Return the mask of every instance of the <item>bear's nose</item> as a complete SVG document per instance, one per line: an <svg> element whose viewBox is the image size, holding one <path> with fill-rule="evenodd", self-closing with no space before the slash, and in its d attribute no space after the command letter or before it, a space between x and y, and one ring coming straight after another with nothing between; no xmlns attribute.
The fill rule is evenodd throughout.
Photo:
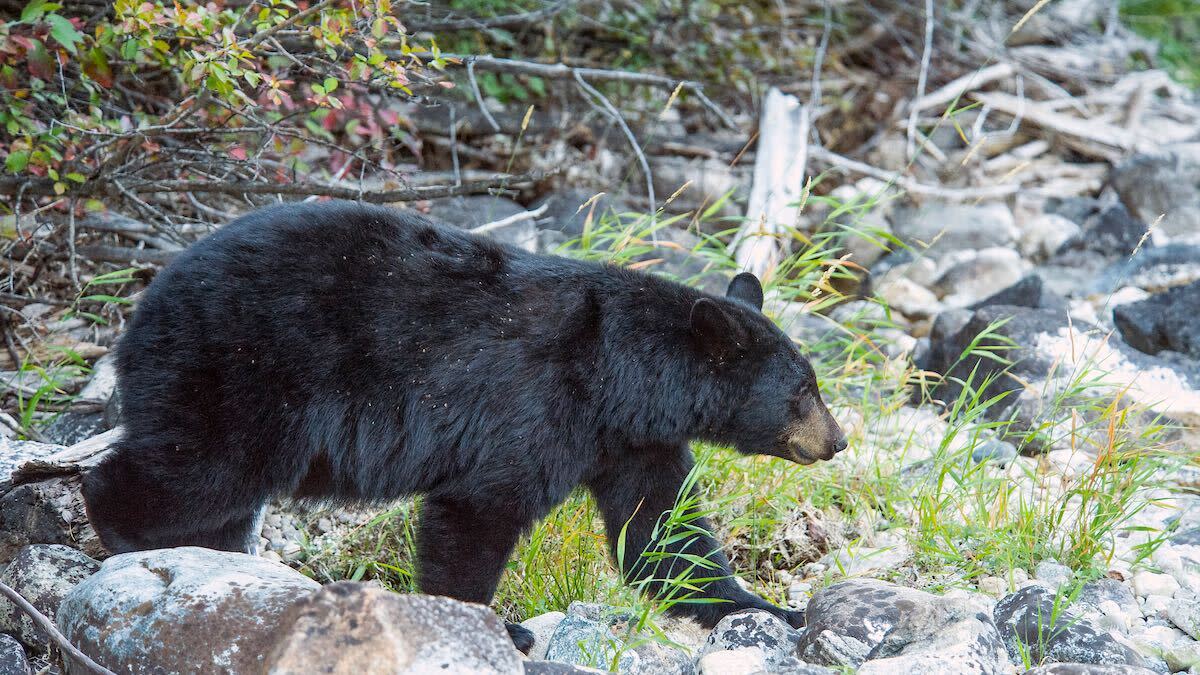
<svg viewBox="0 0 1200 675"><path fill-rule="evenodd" d="M834 454L839 453L846 449L848 445L847 437L843 436L834 442L833 446Z"/></svg>

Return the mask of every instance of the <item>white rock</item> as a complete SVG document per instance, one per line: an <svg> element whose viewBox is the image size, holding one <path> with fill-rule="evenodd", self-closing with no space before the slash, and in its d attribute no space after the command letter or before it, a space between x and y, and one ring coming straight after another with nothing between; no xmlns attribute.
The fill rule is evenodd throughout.
<svg viewBox="0 0 1200 675"><path fill-rule="evenodd" d="M535 641L533 646L528 655L530 659L539 660L544 660L550 639L558 625L567 616L562 612L554 611L542 614L523 621L520 625L531 631L534 635Z"/></svg>
<svg viewBox="0 0 1200 675"><path fill-rule="evenodd" d="M1162 653L1163 658L1172 672L1183 671L1200 665L1200 642L1185 639L1175 642Z"/></svg>
<svg viewBox="0 0 1200 675"><path fill-rule="evenodd" d="M1170 601L1167 607L1167 616L1175 625L1195 639L1200 641L1200 600L1194 597L1181 597Z"/></svg>
<svg viewBox="0 0 1200 675"><path fill-rule="evenodd" d="M765 671L766 665L762 650L757 647L746 647L737 649L712 652L701 657L698 663L698 669L701 675L748 675Z"/></svg>
<svg viewBox="0 0 1200 675"><path fill-rule="evenodd" d="M935 315L941 311L941 304L933 292L908 279L902 277L879 289L879 295L892 308L913 319L925 319Z"/></svg>
<svg viewBox="0 0 1200 675"><path fill-rule="evenodd" d="M1025 256L1041 259L1045 259L1055 254L1063 244L1079 234L1081 230L1077 224L1063 216L1056 214L1043 213L1026 223L1021 234L1019 243L1021 251Z"/></svg>
<svg viewBox="0 0 1200 675"><path fill-rule="evenodd" d="M1030 265L1015 250L1004 247L994 247L978 251L974 259L953 266L945 270L932 287L934 291L941 295L944 304L949 307L964 307L983 299L1019 281Z"/></svg>
<svg viewBox="0 0 1200 675"><path fill-rule="evenodd" d="M1140 288L1132 286L1126 286L1121 288L1109 295L1096 299L1111 308L1120 305L1140 301L1150 297L1151 294Z"/></svg>
<svg viewBox="0 0 1200 675"><path fill-rule="evenodd" d="M1140 597L1159 596L1171 597L1181 587L1175 578L1168 574L1162 574L1145 571L1140 571L1134 575L1132 583L1135 594Z"/></svg>
<svg viewBox="0 0 1200 675"><path fill-rule="evenodd" d="M1162 620L1167 619L1167 611L1170 601L1169 597L1159 595L1155 595L1139 599L1140 607L1144 617L1147 619L1157 619Z"/></svg>
<svg viewBox="0 0 1200 675"><path fill-rule="evenodd" d="M995 597L999 597L1005 595L1008 591L1008 583L1003 578L992 576L987 576L979 579L977 586L980 592Z"/></svg>

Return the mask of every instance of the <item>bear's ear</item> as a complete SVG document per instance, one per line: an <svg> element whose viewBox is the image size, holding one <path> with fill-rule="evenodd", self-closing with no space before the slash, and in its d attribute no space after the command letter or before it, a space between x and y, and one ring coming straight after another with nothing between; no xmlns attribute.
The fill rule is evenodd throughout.
<svg viewBox="0 0 1200 675"><path fill-rule="evenodd" d="M727 288L726 297L743 302L761 311L763 306L764 295L760 281L753 273L743 272L734 277Z"/></svg>
<svg viewBox="0 0 1200 675"><path fill-rule="evenodd" d="M747 349L749 338L747 330L740 323L734 314L721 307L719 302L706 298L695 300L690 315L690 321L692 336L702 351L719 361L729 360L738 353Z"/></svg>

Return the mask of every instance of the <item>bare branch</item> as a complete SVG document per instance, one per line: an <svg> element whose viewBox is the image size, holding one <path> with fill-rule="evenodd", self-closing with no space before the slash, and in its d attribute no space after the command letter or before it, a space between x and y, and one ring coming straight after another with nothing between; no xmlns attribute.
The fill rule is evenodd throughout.
<svg viewBox="0 0 1200 675"><path fill-rule="evenodd" d="M0 595L4 595L24 613L28 615L36 626L47 634L51 641L73 661L79 665L86 671L95 675L116 675L114 672L100 665L69 642L65 636L61 633L50 619L39 611L23 597L13 589L0 581Z"/></svg>

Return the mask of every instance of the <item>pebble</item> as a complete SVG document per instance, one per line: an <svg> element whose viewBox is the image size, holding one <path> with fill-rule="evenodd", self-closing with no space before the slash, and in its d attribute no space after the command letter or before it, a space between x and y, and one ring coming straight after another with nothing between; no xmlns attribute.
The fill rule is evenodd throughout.
<svg viewBox="0 0 1200 675"><path fill-rule="evenodd" d="M1170 598L1159 595L1145 597L1140 603L1143 616L1147 619L1157 619L1161 620L1166 619Z"/></svg>
<svg viewBox="0 0 1200 675"><path fill-rule="evenodd" d="M977 585L980 592L995 597L999 597L1007 594L1009 586L1007 581L1002 578L994 576L987 576L979 579Z"/></svg>
<svg viewBox="0 0 1200 675"><path fill-rule="evenodd" d="M1039 563L1035 568L1034 576L1038 580L1044 582L1056 590L1060 590L1069 584L1074 579L1074 572L1068 567L1053 560L1047 560Z"/></svg>
<svg viewBox="0 0 1200 675"><path fill-rule="evenodd" d="M1180 589L1180 585L1174 577L1168 574L1163 574L1144 571L1140 571L1134 575L1132 582L1135 594L1140 597L1161 596L1170 597Z"/></svg>
<svg viewBox="0 0 1200 675"><path fill-rule="evenodd" d="M992 462L1005 467L1018 456L1018 451L1012 443L992 438L984 441L976 446L972 453L972 460L976 463Z"/></svg>

